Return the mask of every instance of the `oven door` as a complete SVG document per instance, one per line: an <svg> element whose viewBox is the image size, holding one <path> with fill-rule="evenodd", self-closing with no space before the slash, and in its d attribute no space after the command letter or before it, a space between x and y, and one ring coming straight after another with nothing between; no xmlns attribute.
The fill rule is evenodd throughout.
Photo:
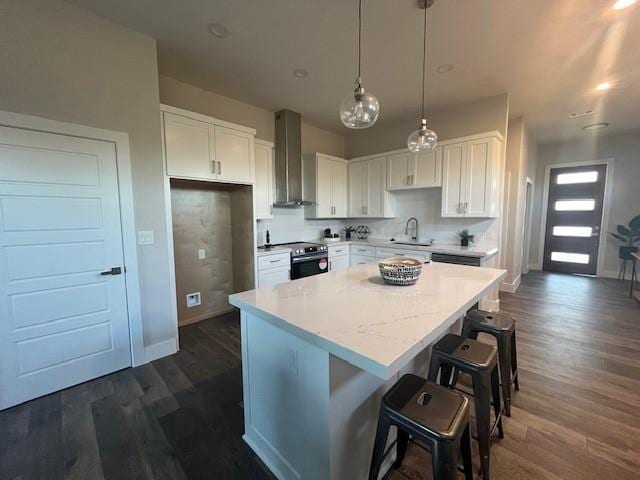
<svg viewBox="0 0 640 480"><path fill-rule="evenodd" d="M291 266L291 276L292 280L328 272L328 258L326 254L310 257L305 257L293 260Z"/></svg>

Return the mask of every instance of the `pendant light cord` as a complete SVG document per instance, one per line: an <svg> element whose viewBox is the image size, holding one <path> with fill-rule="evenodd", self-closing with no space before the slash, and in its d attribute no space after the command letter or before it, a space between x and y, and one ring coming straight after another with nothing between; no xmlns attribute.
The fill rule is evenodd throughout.
<svg viewBox="0 0 640 480"><path fill-rule="evenodd" d="M358 21L358 86L360 86L361 76L361 54L362 32L362 0L359 0Z"/></svg>
<svg viewBox="0 0 640 480"><path fill-rule="evenodd" d="M421 119L424 119L425 101L425 88L426 66L426 54L427 46L426 42L427 34L427 11L428 7L425 2L424 15L424 26L423 49L423 56L422 71L423 75L422 82L422 100L421 115Z"/></svg>

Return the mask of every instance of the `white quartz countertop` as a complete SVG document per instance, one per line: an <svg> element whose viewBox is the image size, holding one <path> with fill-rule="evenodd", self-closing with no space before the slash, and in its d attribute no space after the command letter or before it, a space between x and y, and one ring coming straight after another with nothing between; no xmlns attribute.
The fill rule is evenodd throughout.
<svg viewBox="0 0 640 480"><path fill-rule="evenodd" d="M389 379L421 351L438 338L486 293L504 277L506 270L437 263L423 265L422 275L416 285L403 287L385 285L380 276L377 264L360 265L344 270L308 277L271 287L267 287L231 295L228 299L232 305L259 317L378 377Z"/></svg>
<svg viewBox="0 0 640 480"><path fill-rule="evenodd" d="M405 243L399 243L386 240L375 240L328 241L323 243L329 246L336 245L368 245L377 247L381 247L419 251L446 254L467 256L476 257L488 257L498 253L498 248L490 246L478 246L472 245L468 247L463 247L459 245L445 244L435 244L430 246L418 245L409 245Z"/></svg>
<svg viewBox="0 0 640 480"><path fill-rule="evenodd" d="M261 248L257 248L256 251L256 256L258 257L272 255L276 254L291 253L291 249L292 248L275 246L268 249Z"/></svg>

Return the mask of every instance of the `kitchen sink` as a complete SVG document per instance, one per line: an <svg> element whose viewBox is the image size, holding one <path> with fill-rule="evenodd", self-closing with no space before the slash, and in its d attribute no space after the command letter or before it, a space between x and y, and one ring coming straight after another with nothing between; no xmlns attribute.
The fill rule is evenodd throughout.
<svg viewBox="0 0 640 480"><path fill-rule="evenodd" d="M425 243L411 242L393 241L392 243L397 245L414 246L428 247L434 245L431 243Z"/></svg>

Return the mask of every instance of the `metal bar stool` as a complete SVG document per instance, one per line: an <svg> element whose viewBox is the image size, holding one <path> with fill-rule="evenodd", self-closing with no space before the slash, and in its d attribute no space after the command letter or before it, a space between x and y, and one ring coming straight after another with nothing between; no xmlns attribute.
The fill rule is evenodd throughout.
<svg viewBox="0 0 640 480"><path fill-rule="evenodd" d="M519 389L515 322L514 318L507 314L490 312L477 309L468 312L464 319L462 337L477 339L478 333L486 333L496 338L498 350L498 360L506 416L511 417L511 402L512 384L517 392Z"/></svg>
<svg viewBox="0 0 640 480"><path fill-rule="evenodd" d="M453 391L430 382L416 375L406 374L383 396L369 474L369 480L377 480L382 462L394 445L385 450L389 431L392 425L398 428L398 438L395 443L397 455L393 468L399 467L404 458L410 437L423 443L431 450L432 458L433 479L438 480L452 480L457 477L458 465L458 449L461 449L465 479L473 480L469 424L469 399Z"/></svg>
<svg viewBox="0 0 640 480"><path fill-rule="evenodd" d="M436 381L439 371L441 386L456 386L451 384L451 374L454 369L470 374L473 382L473 393L482 475L485 480L490 480L490 448L491 438L497 428L499 438L503 438L502 417L500 395L499 377L497 363L497 351L496 347L454 334L447 334L433 346L428 381ZM496 419L495 423L491 426L491 408L492 400Z"/></svg>

